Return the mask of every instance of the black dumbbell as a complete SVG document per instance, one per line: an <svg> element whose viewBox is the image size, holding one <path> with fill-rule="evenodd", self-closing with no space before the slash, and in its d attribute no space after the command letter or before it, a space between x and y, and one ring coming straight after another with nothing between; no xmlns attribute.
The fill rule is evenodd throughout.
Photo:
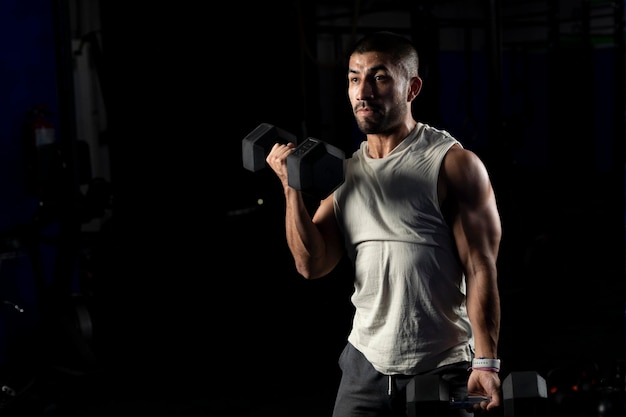
<svg viewBox="0 0 626 417"><path fill-rule="evenodd" d="M342 150L315 138L308 138L303 142L298 144L296 136L282 129L267 123L262 123L245 137L242 142L242 155L244 168L255 173L266 166L266 158L270 150L275 143L285 144L289 142L296 143L298 147L287 157L288 181L289 185L294 188L319 199L324 199L343 183L345 178L344 173L345 156Z"/></svg>
<svg viewBox="0 0 626 417"><path fill-rule="evenodd" d="M417 375L410 380L406 387L407 417L414 417L426 415L436 417L441 417L453 414L452 410L460 408L471 408L473 404L483 401L485 397L468 397L460 399L450 398L448 385L443 381L439 375ZM535 372L512 372L504 379L502 388L504 417L546 417L548 413L547 390L545 379Z"/></svg>
<svg viewBox="0 0 626 417"><path fill-rule="evenodd" d="M441 417L450 415L452 410L461 408L468 409L475 404L489 399L482 397L467 397L459 399L452 398L449 393L449 388L439 375L419 375L412 378L407 385L406 390L407 412L407 416L411 417L416 416L424 416Z"/></svg>
<svg viewBox="0 0 626 417"><path fill-rule="evenodd" d="M540 375L533 371L525 371L521 372L512 372L504 379L502 388L504 407L504 417L543 417L548 415L548 393L545 379Z"/></svg>

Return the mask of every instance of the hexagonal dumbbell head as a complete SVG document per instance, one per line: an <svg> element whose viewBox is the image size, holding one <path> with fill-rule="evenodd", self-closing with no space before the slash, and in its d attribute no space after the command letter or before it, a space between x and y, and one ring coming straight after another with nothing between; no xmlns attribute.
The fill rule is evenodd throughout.
<svg viewBox="0 0 626 417"><path fill-rule="evenodd" d="M262 169L266 166L266 158L274 143L281 143L285 144L289 142L297 143L297 137L291 133L267 123L262 123L245 137L242 141L242 153L243 167L249 171L256 172Z"/></svg>
<svg viewBox="0 0 626 417"><path fill-rule="evenodd" d="M289 185L292 187L321 200L325 198L344 182L345 176L344 172L345 156L342 150L320 140L313 138L308 138L303 142L287 157L288 177Z"/></svg>

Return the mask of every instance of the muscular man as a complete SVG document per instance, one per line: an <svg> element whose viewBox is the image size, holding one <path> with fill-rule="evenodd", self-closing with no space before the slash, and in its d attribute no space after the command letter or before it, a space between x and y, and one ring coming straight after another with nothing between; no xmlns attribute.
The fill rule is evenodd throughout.
<svg viewBox="0 0 626 417"><path fill-rule="evenodd" d="M474 414L497 409L502 403L497 354L501 315L496 263L501 237L501 223L495 196L487 170L480 159L447 132L415 120L412 113L412 103L420 92L422 81L418 72L418 54L411 42L402 35L379 31L363 38L351 50L347 74L347 89L356 122L366 138L346 162L344 183L319 204L311 217L300 192L288 186L286 159L295 144L275 144L266 159L282 183L286 204L286 238L298 272L306 279L322 278L335 268L345 254L354 264L354 291L351 297L355 312L347 343L339 359L342 374L332 417L372 416L406 417L406 384L417 374L439 374L449 384L451 395L458 399L470 394L491 398L473 406ZM458 415L472 415L468 411L458 410Z"/></svg>

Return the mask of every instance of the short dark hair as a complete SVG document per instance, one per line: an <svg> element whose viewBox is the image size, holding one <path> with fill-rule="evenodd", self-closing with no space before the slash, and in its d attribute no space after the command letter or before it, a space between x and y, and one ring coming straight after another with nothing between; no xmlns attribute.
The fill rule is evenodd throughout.
<svg viewBox="0 0 626 417"><path fill-rule="evenodd" d="M390 54L394 62L398 63L404 67L409 77L418 76L419 66L419 59L417 50L409 38L394 32L386 31L378 31L366 35L355 43L348 56L349 57L355 54L360 54L368 52L380 52Z"/></svg>

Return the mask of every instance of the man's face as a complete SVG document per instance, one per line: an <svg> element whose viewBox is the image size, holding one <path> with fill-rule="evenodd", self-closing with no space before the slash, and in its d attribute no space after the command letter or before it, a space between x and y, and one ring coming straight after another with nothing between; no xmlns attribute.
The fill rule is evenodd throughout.
<svg viewBox="0 0 626 417"><path fill-rule="evenodd" d="M384 133L391 130L399 123L403 121L407 110L407 97L408 85L402 68L390 61L390 55L376 52L368 52L361 54L354 54L350 57L348 72L348 94L355 118L360 130L366 133Z"/></svg>

